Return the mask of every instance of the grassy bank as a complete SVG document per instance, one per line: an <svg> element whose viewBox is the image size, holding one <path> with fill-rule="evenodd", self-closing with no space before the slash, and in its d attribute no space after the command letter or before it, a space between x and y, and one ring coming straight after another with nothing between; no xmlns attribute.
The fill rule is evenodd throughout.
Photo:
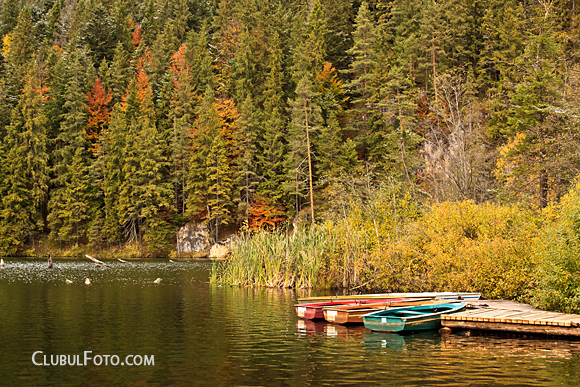
<svg viewBox="0 0 580 387"><path fill-rule="evenodd" d="M580 300L580 183L559 203L541 211L519 205L477 204L469 201L440 203L422 208L405 199L407 193L383 188L372 196L373 203L352 202L340 217L328 218L314 228L302 230L294 234L260 232L244 236L235 247L231 259L214 268L213 280L221 284L275 287L324 288L339 288L351 290L403 292L414 291L466 291L481 292L483 297L492 299L501 298L524 301L545 309L577 312Z"/></svg>

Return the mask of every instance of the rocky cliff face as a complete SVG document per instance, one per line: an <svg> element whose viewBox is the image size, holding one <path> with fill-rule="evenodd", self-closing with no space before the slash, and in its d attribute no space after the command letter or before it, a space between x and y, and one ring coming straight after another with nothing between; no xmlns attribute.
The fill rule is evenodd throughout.
<svg viewBox="0 0 580 387"><path fill-rule="evenodd" d="M209 255L209 251L211 247L211 241L208 228L204 224L188 223L180 229L177 235L177 244L176 249L179 255L189 255L202 257Z"/></svg>

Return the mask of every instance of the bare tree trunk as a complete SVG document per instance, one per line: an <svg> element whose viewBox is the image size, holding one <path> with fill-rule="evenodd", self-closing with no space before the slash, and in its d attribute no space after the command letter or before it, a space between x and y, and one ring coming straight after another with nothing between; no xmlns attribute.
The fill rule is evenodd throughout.
<svg viewBox="0 0 580 387"><path fill-rule="evenodd" d="M548 176L546 170L541 170L540 173L539 190L540 188L540 208L544 208L547 206L548 200L547 195L548 197Z"/></svg>
<svg viewBox="0 0 580 387"><path fill-rule="evenodd" d="M433 78L434 94L435 102L437 102L438 96L437 86L436 77L437 77L436 70L435 51L435 46L433 41L432 44L432 60L433 74Z"/></svg>
<svg viewBox="0 0 580 387"><path fill-rule="evenodd" d="M306 102L305 100L304 102L305 119L306 127L307 151L308 157L309 177L310 199L312 226L315 223L314 212L313 187L312 174L311 152L310 148L309 131L308 118Z"/></svg>

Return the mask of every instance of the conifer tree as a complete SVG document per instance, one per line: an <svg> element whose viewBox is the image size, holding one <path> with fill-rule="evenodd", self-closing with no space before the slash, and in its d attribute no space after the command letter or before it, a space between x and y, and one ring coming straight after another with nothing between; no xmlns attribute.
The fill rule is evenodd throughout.
<svg viewBox="0 0 580 387"><path fill-rule="evenodd" d="M283 185L285 180L284 167L284 159L286 151L285 136L287 132L287 122L285 97L283 87L285 83L285 77L283 65L283 51L279 33L275 31L270 42L269 55L269 70L265 86L264 99L264 107L263 130L258 140L260 152L258 152L258 174L261 180L258 189L260 195L267 198L266 202L273 202L277 207L285 205Z"/></svg>
<svg viewBox="0 0 580 387"><path fill-rule="evenodd" d="M355 30L353 33L353 47L347 52L353 57L350 67L350 72L351 80L347 85L352 95L351 104L352 124L357 132L357 140L360 151L365 159L368 159L368 149L370 141L369 137L372 127L374 108L372 98L372 86L373 76L376 65L376 57L377 33L373 23L367 2L363 2L359 8L355 23Z"/></svg>
<svg viewBox="0 0 580 387"><path fill-rule="evenodd" d="M234 185L232 173L228 159L226 149L226 144L222 134L218 132L216 137L213 138L206 161L207 179L208 186L207 191L208 198L207 203L208 212L206 220L212 225L215 232L215 239L219 241L219 230L221 225L227 225L231 223L233 219L232 209L234 208Z"/></svg>
<svg viewBox="0 0 580 387"><path fill-rule="evenodd" d="M197 95L203 95L206 90L206 85L213 87L215 82L212 70L212 65L213 59L209 49L209 27L205 24L201 26L201 27L199 32L193 32L189 34L187 42L186 60L191 69L192 75L191 82Z"/></svg>
<svg viewBox="0 0 580 387"><path fill-rule="evenodd" d="M208 222L218 237L221 224L228 224L235 219L232 211L240 198L235 193L235 181L236 165L240 152L238 125L239 115L232 100L217 100L212 89L208 86L206 92L198 107L198 116L192 131L191 144L192 150L189 162L188 185L188 204L186 214L190 217Z"/></svg>
<svg viewBox="0 0 580 387"><path fill-rule="evenodd" d="M207 205L208 196L206 160L209 154L209 148L212 144L212 140L216 135L220 120L215 104L215 95L213 90L208 86L200 103L197 110L197 118L191 132L191 154L188 162L189 166L187 182L187 188L188 192L186 213L188 217L203 219L209 213Z"/></svg>
<svg viewBox="0 0 580 387"><path fill-rule="evenodd" d="M14 101L20 93L21 86L29 64L34 55L34 48L30 36L30 32L32 28L32 18L29 8L25 7L21 11L18 17L16 25L7 40L4 36L3 54L5 59L7 72L6 85L10 99ZM9 41L8 48L5 44Z"/></svg>
<svg viewBox="0 0 580 387"><path fill-rule="evenodd" d="M320 72L326 60L326 44L324 38L327 32L327 26L324 18L321 1L315 0L311 9L307 8L302 11L303 16L296 17L296 23L301 23L296 28L296 34L299 35L293 39L297 43L294 48L293 57L292 75L293 81L297 84L306 75L312 82L317 74ZM306 22L300 19L302 17L306 17Z"/></svg>
<svg viewBox="0 0 580 387"><path fill-rule="evenodd" d="M127 126L127 133L122 162L122 181L119 194L119 209L120 219L123 224L125 235L128 242L138 242L141 246L145 232L155 233L160 228L165 229L161 215L161 210L169 208L171 200L171 189L164 177L168 171L168 164L155 123L155 116L152 89L144 72L140 72L130 85L124 109Z"/></svg>
<svg viewBox="0 0 580 387"><path fill-rule="evenodd" d="M171 122L171 132L170 137L172 160L172 169L174 190L175 206L175 210L183 215L185 212L185 207L187 191L186 184L188 167L189 145L188 136L193 126L195 118L195 109L200 97L194 93L193 74L191 67L188 63L186 56L187 52L187 47L183 44L179 49L172 57L172 62L170 66L170 70L172 75L172 94L169 118Z"/></svg>
<svg viewBox="0 0 580 387"><path fill-rule="evenodd" d="M565 58L561 58L562 41L557 33L557 18L552 9L538 5L533 10L532 26L526 39L528 43L524 51L516 61L522 77L511 98L511 105L504 134L509 140L504 150L499 169L504 175L507 189L534 198L534 202L542 208L548 205L550 190L550 180L564 182L572 177L560 166L563 159L558 139L563 135L568 112L561 109ZM510 164L509 168L501 168L501 162Z"/></svg>
<svg viewBox="0 0 580 387"><path fill-rule="evenodd" d="M18 22L19 10L20 12L18 0L5 0L0 8L0 38L2 38L11 32Z"/></svg>
<svg viewBox="0 0 580 387"><path fill-rule="evenodd" d="M289 151L287 155L286 166L288 177L288 183L286 187L287 192L294 197L296 213L300 211L304 200L308 201L311 211L312 220L314 223L314 199L313 201L314 173L312 159L311 133L318 129L321 121L320 109L315 102L316 94L313 89L312 85L307 76L305 75L298 84L296 91L297 98L290 103L291 117L291 121L289 127Z"/></svg>
<svg viewBox="0 0 580 387"><path fill-rule="evenodd" d="M2 148L3 154L2 161L6 164L4 170L7 180L3 194L0 216L0 229L4 236L1 241L0 247L4 254L12 254L29 238L33 238L35 234L44 228L44 219L42 210L46 204L48 184L48 175L47 166L48 160L45 128L46 118L44 114L43 107L47 92L41 67L33 61L25 78L22 93L18 105L13 111L11 122L7 129L7 134Z"/></svg>
<svg viewBox="0 0 580 387"><path fill-rule="evenodd" d="M86 216L88 185L86 179L79 179L79 175L87 176L89 158L86 141L86 133L87 109L84 86L86 82L86 70L88 61L81 51L75 50L64 56L63 60L66 64L64 77L67 81L64 97L62 120L59 132L55 139L55 146L52 153L53 177L51 195L48 205L49 213L47 220L52 239L68 242L74 238L77 242L79 238L83 237L80 227ZM73 170L73 167L81 170Z"/></svg>
<svg viewBox="0 0 580 387"><path fill-rule="evenodd" d="M99 193L102 198L101 207L96 214L103 219L101 224L95 223L93 227L99 229L102 234L101 238L109 246L122 243L121 214L119 201L121 188L121 184L123 180L122 168L123 160L123 152L125 148L125 138L127 125L122 104L119 103L113 108L108 128L102 133L101 138L100 145L97 149L97 158L92 166L92 173L99 185ZM90 240L97 241L101 239L93 235Z"/></svg>
<svg viewBox="0 0 580 387"><path fill-rule="evenodd" d="M237 164L236 169L238 172L236 186L240 187L240 203L238 210L240 217L245 217L247 222L249 222L248 216L251 205L253 201L258 183L257 164L257 152L256 148L258 132L259 121L258 117L259 111L254 104L250 96L248 96L242 105L240 110L239 129L236 140L240 145L241 153L237 159Z"/></svg>
<svg viewBox="0 0 580 387"><path fill-rule="evenodd" d="M353 39L352 34L354 30L353 25L353 21L356 15L353 14L353 5L351 1L347 0L337 0L331 2L327 1L322 3L323 12L327 27L325 39L325 43L327 54L326 60L339 70L346 70L350 63L351 57L344 54L353 46Z"/></svg>
<svg viewBox="0 0 580 387"><path fill-rule="evenodd" d="M432 0L427 0L423 8L423 19L421 25L422 49L425 55L423 66L427 72L431 74L429 83L432 85L433 95L433 100L437 101L438 97L437 82L437 76L446 70L445 53L444 47L448 40L448 27L446 21L443 17L443 5L440 1Z"/></svg>
<svg viewBox="0 0 580 387"><path fill-rule="evenodd" d="M93 62L97 67L104 59L112 60L115 45L117 44L118 38L116 34L114 22L111 17L109 10L102 3L96 3L89 11L86 22L80 32L79 42L89 50L89 54L92 58Z"/></svg>
<svg viewBox="0 0 580 387"><path fill-rule="evenodd" d="M113 105L121 101L121 97L125 95L126 89L131 78L131 72L129 59L129 55L123 44L119 42L115 48L113 60L109 68L109 71L107 75L108 80L105 84L111 92Z"/></svg>

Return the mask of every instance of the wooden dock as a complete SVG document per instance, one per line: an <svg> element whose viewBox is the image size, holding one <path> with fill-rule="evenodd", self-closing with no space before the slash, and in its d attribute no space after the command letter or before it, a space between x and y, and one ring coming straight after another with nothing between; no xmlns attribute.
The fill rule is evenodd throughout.
<svg viewBox="0 0 580 387"><path fill-rule="evenodd" d="M554 312L549 312L531 308L529 305L512 303L510 304L489 302L487 306L484 301L473 305L474 309L468 309L462 312L442 316L442 326L454 329L466 329L536 334L580 337L580 315L569 314Z"/></svg>

